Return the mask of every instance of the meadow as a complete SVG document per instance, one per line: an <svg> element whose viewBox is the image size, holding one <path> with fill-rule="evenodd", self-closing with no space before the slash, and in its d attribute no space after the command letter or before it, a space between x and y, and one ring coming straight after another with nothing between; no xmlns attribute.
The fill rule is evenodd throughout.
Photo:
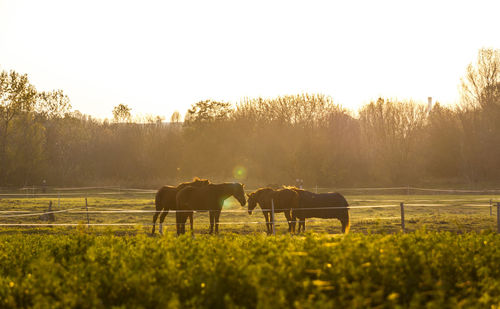
<svg viewBox="0 0 500 309"><path fill-rule="evenodd" d="M499 195L416 194L345 194L346 198L352 208L350 212L352 232L394 233L401 230L400 205L402 201L405 205L405 226L407 231L415 231L423 228L434 231L469 232L496 229L496 206L490 210L489 205L500 201ZM102 225L111 224L123 231L129 230L134 232L141 229L144 233L150 232L154 208L154 192L113 192L90 191L90 192L72 192L67 195L35 196L28 195L0 196L0 224L45 224L38 215L31 216L30 213L39 214L46 210L50 201L52 201L52 210L63 212L55 213L55 224L72 224L87 223L87 209L90 224ZM225 202L221 218L221 231L243 234L265 232L264 218L258 208L252 215L248 215L245 208L240 206L235 199L231 198ZM340 222L334 219L308 219L307 229L315 232L340 233ZM209 221L207 212L195 213L194 223L195 233L206 233ZM171 212L167 216L164 223L164 231L175 232L175 213ZM283 214L279 213L276 217L277 233L286 233L288 228ZM101 226L94 226L98 230ZM378 206L373 208L367 206ZM85 197L87 201L86 209Z"/></svg>
<svg viewBox="0 0 500 309"><path fill-rule="evenodd" d="M56 213L54 226L4 226L0 228L0 307L102 308L117 307L149 308L154 307L183 308L319 308L348 307L453 308L462 307L495 308L500 306L500 237L496 232L496 206L490 216L489 200L497 201L498 195L345 195L351 206L394 206L386 208L355 208L351 210L351 232L347 235L340 234L340 223L336 220L308 220L306 234L289 235L283 214L277 214L277 236L266 236L263 216L258 212L250 215L233 200L228 200L222 213L220 235L207 235L208 213L195 213L195 236L175 236L175 214L167 215L164 235L150 236L154 193L136 192L113 194L88 192L84 195L58 197L4 196L0 199L0 224L40 224L40 216L5 217L12 214L43 213L51 200L55 211L74 208L73 212ZM405 202L406 233L401 233L399 202ZM87 225L86 197L90 224L118 224L113 226ZM120 210L149 212L119 213ZM76 224L76 226L57 226L64 223Z"/></svg>

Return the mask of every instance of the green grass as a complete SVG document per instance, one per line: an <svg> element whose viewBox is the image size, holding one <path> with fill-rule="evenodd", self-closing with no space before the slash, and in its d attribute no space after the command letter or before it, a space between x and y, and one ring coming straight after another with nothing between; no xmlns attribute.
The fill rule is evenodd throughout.
<svg viewBox="0 0 500 309"><path fill-rule="evenodd" d="M480 195L352 195L346 197L351 206L382 205L393 205L397 207L389 208L355 208L350 211L351 219L351 231L365 233L370 232L391 233L398 232L401 228L399 203L403 202L407 205L405 209L406 229L412 231L424 228L428 230L462 232L487 230L496 229L496 206L490 216L490 208L475 205L489 205L489 201L500 201L500 196ZM25 211L42 212L47 209L49 201L53 201L53 210L74 209L85 210L85 196L75 196L63 197L59 200L57 196L49 198L11 197L0 199L0 223L43 223L39 216L29 217L4 217L13 213L5 213L5 211ZM154 210L154 194L137 194L126 193L117 195L88 195L87 202L90 211L97 210ZM220 219L221 225L221 232L228 232L245 234L265 231L264 218L260 212L255 212L250 217L235 200L231 198L225 204L224 210L241 210L241 212L223 212ZM102 214L90 213L89 218L91 223L104 224L110 223L117 224L132 224L136 223L141 226L143 231L147 231L151 229L153 213L108 213ZM330 220L312 219L307 222L307 229L315 232L340 233L340 224L336 219ZM85 213L73 214L57 213L55 223L87 223L87 217ZM207 233L209 219L207 213L196 213L195 218L195 233ZM174 231L175 213L170 213L165 220L165 228L169 233ZM277 226L278 233L286 233L288 224L281 222ZM450 205L437 207L409 206L413 204L425 204ZM285 221L283 214L276 214L276 220ZM124 227L125 231L136 228ZM227 224L232 222L242 222L238 224Z"/></svg>
<svg viewBox="0 0 500 309"><path fill-rule="evenodd" d="M144 235L117 237L111 234L97 235L86 233L83 226L76 232L66 235L28 235L22 234L0 235L0 307L83 308L105 308L114 307L149 308L161 307L180 308L363 308L371 307L438 308L476 307L487 308L500 305L500 236L494 233L469 233L458 235L452 233L419 231L408 234L397 233L389 235L352 233L346 236L320 234L268 237L261 234L241 235L226 233L218 237L205 235L176 237L169 235L162 237L148 237Z"/></svg>

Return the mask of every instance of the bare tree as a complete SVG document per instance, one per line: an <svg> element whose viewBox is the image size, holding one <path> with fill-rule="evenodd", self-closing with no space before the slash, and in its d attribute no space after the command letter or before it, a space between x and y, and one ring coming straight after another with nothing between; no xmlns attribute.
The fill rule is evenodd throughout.
<svg viewBox="0 0 500 309"><path fill-rule="evenodd" d="M465 108L478 108L487 109L492 104L497 105L499 104L500 94L500 49L483 48L479 50L476 64L469 64L466 70L466 75L461 81L461 91L462 103Z"/></svg>
<svg viewBox="0 0 500 309"><path fill-rule="evenodd" d="M172 123L179 123L181 119L181 114L177 110L173 112L171 116L170 121Z"/></svg>

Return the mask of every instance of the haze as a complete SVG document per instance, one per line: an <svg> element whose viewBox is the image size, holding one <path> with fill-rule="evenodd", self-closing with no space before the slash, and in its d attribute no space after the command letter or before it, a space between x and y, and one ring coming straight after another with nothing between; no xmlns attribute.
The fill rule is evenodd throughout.
<svg viewBox="0 0 500 309"><path fill-rule="evenodd" d="M495 1L421 1L417 2L399 1L247 1L56 1L0 0L0 70L13 70L28 74L32 83L40 90L63 89L70 98L74 109L100 118L111 117L112 108L121 103L131 106L133 114L150 114L168 117L177 109L183 114L191 104L204 99L211 99L236 102L245 97L269 97L307 92L328 94L340 105L354 110L378 96L408 98L423 102L430 96L446 105L458 101L458 85L467 65L475 59L479 48L500 46L499 2Z"/></svg>

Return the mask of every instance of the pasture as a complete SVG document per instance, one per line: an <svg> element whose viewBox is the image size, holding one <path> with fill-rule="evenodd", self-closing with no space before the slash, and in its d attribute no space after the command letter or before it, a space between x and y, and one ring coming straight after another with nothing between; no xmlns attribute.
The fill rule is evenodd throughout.
<svg viewBox="0 0 500 309"><path fill-rule="evenodd" d="M351 232L347 235L340 234L341 223L334 219L312 219L307 221L306 233L291 236L283 214L276 214L277 236L266 236L263 214L256 210L251 216L234 198L226 201L220 220L221 226L219 236L207 235L209 223L208 212L197 212L194 217L195 237L189 235L175 236L175 213L169 213L165 222L164 235L150 236L154 205L154 192L90 192L82 194L41 197L37 196L2 196L0 200L0 224L36 224L31 226L1 226L0 231L0 307L102 308L115 307L149 308L154 307L183 308L333 308L400 307L404 308L493 307L500 305L500 237L496 232L496 206L490 216L490 200L496 202L500 197L491 195L345 195L351 206L392 206L373 208L354 208L350 210ZM16 216L44 212L50 200L56 213L53 227L35 225L46 224L39 216ZM406 234L401 233L399 202L405 202ZM87 228L86 196L89 220L92 225Z"/></svg>
<svg viewBox="0 0 500 309"><path fill-rule="evenodd" d="M458 233L496 229L496 206L490 214L490 200L494 203L500 201L500 195L402 195L344 195L350 204L351 232L394 233L401 230L400 208L399 203L405 202L405 223L407 231L413 231L425 228L432 231L449 231ZM114 229L133 232L142 231L146 233L150 231L154 209L154 192L105 192L91 191L89 192L73 192L69 195L35 196L28 195L18 196L0 196L0 224L47 224L40 220L40 216L31 214L43 213L48 208L49 200L53 203L52 210L63 212L55 213L55 224L87 224L87 210L90 224L98 224L91 229L102 229L100 225L110 224ZM266 231L264 218L258 206L252 215L248 215L245 207L241 207L233 197L225 201L220 220L221 233L228 232L240 234L258 233ZM341 223L335 219L307 219L307 230L322 233L340 233ZM209 217L207 212L198 212L194 214L195 234L207 233L209 225ZM164 232L170 233L175 231L175 212L169 212L164 223ZM287 233L287 225L283 213L278 213L276 219L277 233ZM377 208L354 208L358 207L377 206ZM87 209L85 207L85 196L87 200ZM33 226L44 230L43 226Z"/></svg>

